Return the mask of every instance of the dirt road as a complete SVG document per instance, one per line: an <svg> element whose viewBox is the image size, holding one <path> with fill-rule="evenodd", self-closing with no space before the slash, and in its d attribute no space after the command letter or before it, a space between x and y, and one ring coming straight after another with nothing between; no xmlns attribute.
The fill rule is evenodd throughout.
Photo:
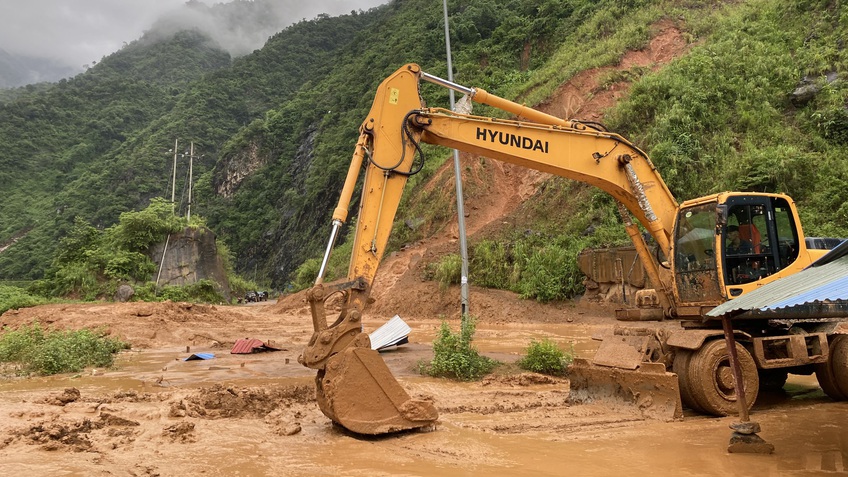
<svg viewBox="0 0 848 477"><path fill-rule="evenodd" d="M752 415L764 426L761 436L778 447L774 456L727 455L730 418L718 419L688 414L682 422L645 421L637 415L598 406L568 404L568 380L529 374L498 375L473 384L421 377L415 370L419 361L431 357L430 343L441 321L437 317L405 316L413 330L410 344L383 354L387 363L411 395L433 399L441 415L436 430L373 439L354 436L336 427L320 413L314 400L313 372L297 364L296 357L312 331L305 306L265 303L252 306L218 307L172 303L52 305L5 313L0 320L5 326L37 321L58 327L105 326L114 335L133 343L133 349L122 354L114 369L91 370L76 376L0 380L0 474L5 475L250 475L416 475L583 475L594 476L643 473L662 475L808 475L848 471L848 403L834 403L824 397L813 379L793 376L784 394L764 396ZM547 337L565 346L573 342L579 355L592 354L591 334L610 324L608 312L571 305L544 307L512 298L495 312L482 312L476 342L482 352L507 362L516 360L531 338ZM229 354L233 341L249 336L279 347L281 351L247 355ZM505 294L474 289L472 296L481 307L495 307ZM215 354L211 360L182 361L195 351ZM371 331L389 317L377 315L363 323Z"/></svg>

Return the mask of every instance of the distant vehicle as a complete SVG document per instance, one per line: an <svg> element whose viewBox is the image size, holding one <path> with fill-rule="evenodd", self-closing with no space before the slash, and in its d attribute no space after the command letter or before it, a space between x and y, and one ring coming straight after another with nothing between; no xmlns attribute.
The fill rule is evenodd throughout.
<svg viewBox="0 0 848 477"><path fill-rule="evenodd" d="M267 301L270 294L266 291L250 291L246 293L244 298L244 302L248 303L253 302Z"/></svg>

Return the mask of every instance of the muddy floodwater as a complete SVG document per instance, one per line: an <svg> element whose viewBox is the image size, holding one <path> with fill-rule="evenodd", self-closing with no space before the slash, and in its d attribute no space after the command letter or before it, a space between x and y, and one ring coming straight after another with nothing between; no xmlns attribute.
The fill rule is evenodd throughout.
<svg viewBox="0 0 848 477"><path fill-rule="evenodd" d="M848 402L834 402L823 394L813 376L791 376L782 392L761 395L750 416L762 426L761 437L776 447L773 455L728 454L731 418L711 418L686 411L683 420L668 422L647 420L631 410L568 402L569 380L529 374L498 375L467 383L424 377L417 372L417 364L432 357L431 344L442 321L435 319L410 319L410 343L381 354L395 376L413 397L433 400L441 416L434 430L377 437L356 436L332 424L318 409L314 395L314 372L297 364L297 356L312 332L306 311L279 313L268 307L181 310L177 305L153 311L139 306L127 312L112 308L56 308L14 316L24 322L34 317L58 323L97 322L112 323L113 332L145 346L122 353L114 367L58 377L0 378L0 475L253 476L595 476L628 475L675 476L789 476L848 475ZM598 344L590 337L609 327L606 315L566 310L566 318L512 323L481 320L474 340L480 352L508 363L517 360L531 340L547 338L581 357L591 357ZM250 336L273 342L281 351L244 355L229 354L233 340ZM214 353L211 360L184 361L191 353ZM364 321L366 332L382 324L381 317Z"/></svg>

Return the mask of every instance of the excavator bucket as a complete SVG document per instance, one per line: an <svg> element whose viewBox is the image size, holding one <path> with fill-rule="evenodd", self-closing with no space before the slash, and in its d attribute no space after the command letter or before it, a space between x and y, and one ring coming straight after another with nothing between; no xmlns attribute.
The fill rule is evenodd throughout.
<svg viewBox="0 0 848 477"><path fill-rule="evenodd" d="M632 334L606 336L591 362L585 359L576 359L569 369L570 389L570 399L574 402L601 402L611 407L636 409L643 417L660 420L669 421L682 418L682 406L677 375L666 371L665 365L659 362L650 362L648 359L655 347L652 336L645 334Z"/></svg>
<svg viewBox="0 0 848 477"><path fill-rule="evenodd" d="M316 380L319 407L325 415L338 424L355 433L374 435L400 431L432 427L438 418L438 413L431 402L411 399L394 377L377 351L367 348L349 348L329 359L326 368L318 372Z"/></svg>

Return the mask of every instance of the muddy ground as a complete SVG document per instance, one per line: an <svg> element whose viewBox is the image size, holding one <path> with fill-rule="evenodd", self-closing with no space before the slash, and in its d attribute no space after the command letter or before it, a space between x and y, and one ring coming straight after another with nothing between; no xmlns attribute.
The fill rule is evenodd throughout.
<svg viewBox="0 0 848 477"><path fill-rule="evenodd" d="M727 454L732 418L710 418L687 412L683 420L668 422L645 420L636 412L601 404L570 404L568 380L524 373L505 373L468 384L419 376L418 363L431 357L431 342L441 321L438 317L403 316L413 329L410 344L383 353L385 361L411 395L433 400L441 416L435 430L375 438L355 436L332 424L319 410L314 398L313 373L295 362L312 331L307 308L294 297L280 303L269 302L247 306L207 306L173 303L49 305L5 313L0 320L7 327L33 321L64 328L105 327L110 334L133 343L133 348L121 354L114 368L54 377L4 378L0 383L0 475L249 475L317 476L322 475L577 475L600 476L649 472L659 475L827 475L848 472L848 403L830 402L811 378L792 376L784 392L762 396L752 415L764 427L761 436L778 448L772 456ZM566 348L573 344L578 355L589 357L595 348L591 336L614 324L607 310L568 304L545 307L503 293L472 289L471 300L481 309L476 344L481 351L504 362L515 362L532 338L548 337ZM230 354L234 341L241 338L257 338L281 350L247 355ZM370 332L390 317L374 314L363 322ZM214 353L213 360L183 361L192 353ZM441 294L443 303L453 301L454 290Z"/></svg>
<svg viewBox="0 0 848 477"><path fill-rule="evenodd" d="M435 430L372 438L352 435L333 425L316 407L312 371L297 364L297 357L312 333L311 319L301 294L278 301L239 306L215 306L178 303L108 303L49 305L7 312L0 317L0 325L13 327L34 322L62 328L100 327L132 345L110 369L90 369L78 375L0 379L0 475L52 476L57 475L180 476L191 475L392 476L705 475L834 475L848 472L848 404L829 401L811 377L793 375L782 392L760 396L751 416L762 425L761 436L776 447L774 456L727 454L732 418L709 418L686 411L684 420L668 422L646 420L633 410L569 402L569 380L523 373L499 374L471 384L420 376L417 364L432 357L431 343L443 318L458 326L459 290L443 290L421 279L424 263L442 253L456 251L456 230L445 230L385 258L374 284L374 302L362 323L369 333L397 313L412 327L410 343L382 354L390 369L411 395L433 401L441 416ZM596 347L590 337L616 325L610 308L567 302L547 306L520 299L512 293L471 288L470 312L479 318L475 342L480 352L507 363L516 361L532 339L548 338L582 357L591 357ZM611 71L637 65L655 69L683 54L688 46L671 21L654 25L655 37L644 50L627 53L619 66L582 73L563 86L541 109L565 117L601 120L605 109L626 93L626 82L599 87L599 80ZM468 234L494 226L533 194L546 175L492 161L477 195L466 201ZM281 350L247 355L229 354L234 341L254 337ZM464 173L483 174L477 159L463 154ZM213 360L184 361L191 353L214 353Z"/></svg>

